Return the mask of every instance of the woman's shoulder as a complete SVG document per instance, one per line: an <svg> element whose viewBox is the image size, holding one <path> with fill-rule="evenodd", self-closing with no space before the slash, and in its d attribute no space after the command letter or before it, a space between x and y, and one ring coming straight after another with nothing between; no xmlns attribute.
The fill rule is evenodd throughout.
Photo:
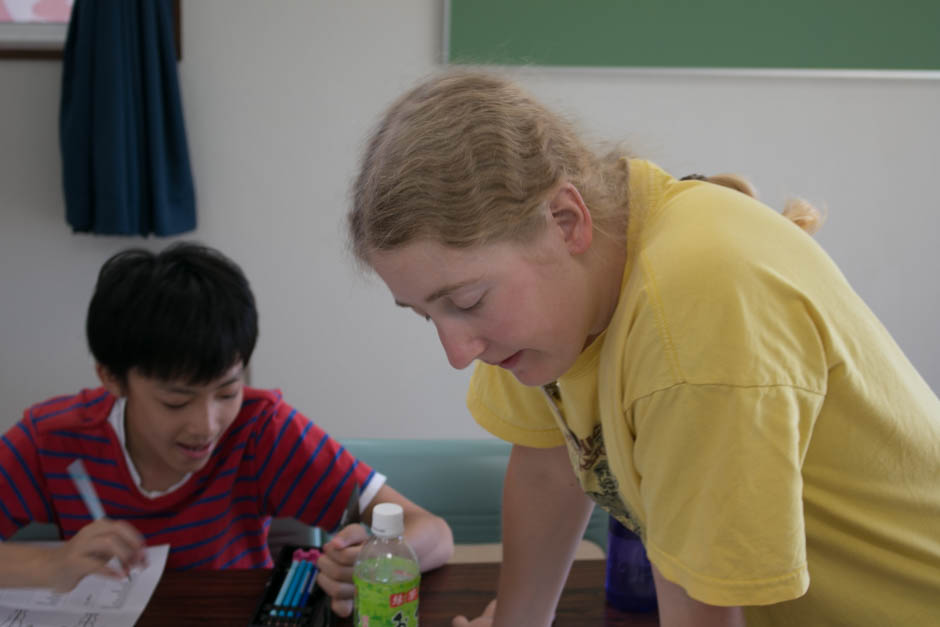
<svg viewBox="0 0 940 627"><path fill-rule="evenodd" d="M825 360L819 349L819 324L830 317L815 318L808 313L833 306L830 291L843 291L844 279L813 238L771 208L735 190L700 181L684 181L671 188L658 213L647 222L630 280L621 297L625 306L624 321L614 335L661 385L685 381L720 381L748 386L760 380L781 383L806 379L810 371L813 390L824 375ZM799 364L802 374L783 368L783 364Z"/></svg>
<svg viewBox="0 0 940 627"><path fill-rule="evenodd" d="M738 293L741 280L753 287L753 283L774 275L791 277L798 284L806 275L835 270L834 265L814 239L790 220L758 200L732 189L701 181L680 181L669 190L658 212L647 221L640 245L645 267L670 285L674 283L684 288L704 283L712 293Z"/></svg>

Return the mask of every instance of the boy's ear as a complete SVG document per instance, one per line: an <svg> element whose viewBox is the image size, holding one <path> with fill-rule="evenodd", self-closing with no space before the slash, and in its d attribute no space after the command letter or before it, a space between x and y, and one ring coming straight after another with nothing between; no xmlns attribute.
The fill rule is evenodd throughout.
<svg viewBox="0 0 940 627"><path fill-rule="evenodd" d="M580 254L586 252L590 247L593 236L593 224L591 214L576 187L567 181L561 185L554 193L549 202L549 207L552 218L557 226L561 229L568 249L571 254Z"/></svg>
<svg viewBox="0 0 940 627"><path fill-rule="evenodd" d="M96 372L103 386L114 396L120 397L125 395L125 387L123 381L112 373L103 365L96 362L95 366Z"/></svg>

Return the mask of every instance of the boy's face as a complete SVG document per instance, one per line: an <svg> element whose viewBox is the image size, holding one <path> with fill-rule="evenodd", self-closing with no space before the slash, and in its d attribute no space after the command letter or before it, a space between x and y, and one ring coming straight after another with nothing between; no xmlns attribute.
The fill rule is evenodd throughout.
<svg viewBox="0 0 940 627"><path fill-rule="evenodd" d="M143 487L149 490L165 490L181 480L187 473L197 471L206 464L219 440L238 415L243 397L243 365L240 361L217 379L205 385L194 385L184 381L166 381L144 376L135 369L129 370L125 385L112 389L115 382L98 368L103 381L112 393L126 396L125 428L129 453L141 475Z"/></svg>

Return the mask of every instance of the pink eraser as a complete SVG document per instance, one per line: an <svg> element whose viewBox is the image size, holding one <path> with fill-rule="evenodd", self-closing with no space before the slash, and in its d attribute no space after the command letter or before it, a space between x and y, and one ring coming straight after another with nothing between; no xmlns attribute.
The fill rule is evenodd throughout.
<svg viewBox="0 0 940 627"><path fill-rule="evenodd" d="M303 561L309 561L316 564L321 554L317 548L303 549L297 548L293 554L293 559Z"/></svg>

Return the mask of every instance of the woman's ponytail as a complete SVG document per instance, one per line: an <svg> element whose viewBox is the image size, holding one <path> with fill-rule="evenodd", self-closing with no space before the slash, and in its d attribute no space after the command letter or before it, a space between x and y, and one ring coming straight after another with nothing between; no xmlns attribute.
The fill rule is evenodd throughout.
<svg viewBox="0 0 940 627"><path fill-rule="evenodd" d="M789 219L810 235L815 234L821 227L824 221L824 216L822 212L809 202L801 198L793 198L786 201L782 215ZM757 195L755 188L744 178L735 174L725 173L712 176L707 176L695 174L684 177L681 180L701 180L727 187L743 193L756 199Z"/></svg>

